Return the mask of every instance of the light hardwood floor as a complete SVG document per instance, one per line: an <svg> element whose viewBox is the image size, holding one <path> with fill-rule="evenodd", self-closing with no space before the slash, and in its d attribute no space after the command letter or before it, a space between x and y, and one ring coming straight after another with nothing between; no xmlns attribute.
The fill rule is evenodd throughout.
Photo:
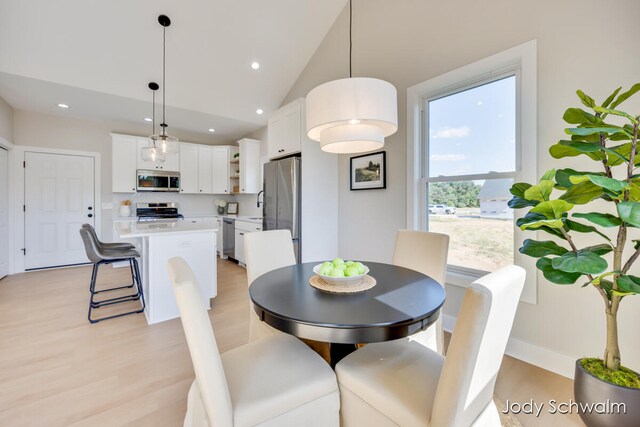
<svg viewBox="0 0 640 427"><path fill-rule="evenodd" d="M0 280L0 426L181 426L186 408L186 395L194 376L190 358L179 319L148 326L142 314L123 317L92 325L86 320L90 266L18 274ZM245 270L230 261L218 261L218 297L214 299L210 314L219 348L223 352L246 342L248 337L249 307ZM506 356L496 385L496 393L502 400L546 402L550 399L567 400L572 397L572 381ZM538 418L530 415L518 415L523 425L582 425L577 416L547 415ZM99 284L124 283L127 279L128 270L105 267L99 278Z"/></svg>

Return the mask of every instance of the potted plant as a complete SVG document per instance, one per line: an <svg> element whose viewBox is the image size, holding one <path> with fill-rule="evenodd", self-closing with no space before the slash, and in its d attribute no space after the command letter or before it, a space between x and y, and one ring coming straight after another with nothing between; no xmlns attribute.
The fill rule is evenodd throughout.
<svg viewBox="0 0 640 427"><path fill-rule="evenodd" d="M224 200L218 199L213 203L217 206L217 210L218 214L222 215L225 211L225 207L227 206L227 202Z"/></svg>
<svg viewBox="0 0 640 427"><path fill-rule="evenodd" d="M132 201L128 199L121 201L119 209L119 215L122 217L127 217L131 216L131 209Z"/></svg>
<svg viewBox="0 0 640 427"><path fill-rule="evenodd" d="M515 183L510 190L514 197L509 201L510 208L530 210L515 222L522 230L543 232L552 239L525 240L519 252L538 259L536 265L548 281L560 285L580 284L584 287L594 288L602 297L606 316L606 347L602 358L581 359L576 362L574 389L577 404L591 404L624 403L625 414L614 415L601 406L577 407L582 419L588 426L640 425L640 380L637 373L622 366L618 340L617 315L622 299L640 293L640 277L631 274L630 270L640 255L640 237L634 238L635 229L640 227L640 172L635 169L640 163L638 144L640 116L621 111L618 106L640 90L640 82L624 93L619 87L600 105L579 89L577 94L585 108L568 108L562 118L573 127L565 129L568 138L560 141L548 150L554 159L579 156L587 157L595 162L590 171L567 168L548 170L536 184ZM601 243L581 248L575 238L575 233L586 233Z"/></svg>

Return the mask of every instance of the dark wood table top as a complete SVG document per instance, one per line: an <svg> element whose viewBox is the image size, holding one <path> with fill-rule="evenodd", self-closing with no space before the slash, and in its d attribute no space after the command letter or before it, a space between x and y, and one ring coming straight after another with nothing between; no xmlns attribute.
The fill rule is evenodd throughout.
<svg viewBox="0 0 640 427"><path fill-rule="evenodd" d="M321 291L311 286L308 281L314 274L312 268L320 262L312 262L276 269L257 278L250 286L250 296L258 316L270 326L298 337L320 341L345 344L379 342L401 338L425 329L436 320L445 298L444 289L438 282L419 272L390 264L364 262L370 269L369 275L375 278L378 283L373 288L360 293L346 294L334 294Z"/></svg>

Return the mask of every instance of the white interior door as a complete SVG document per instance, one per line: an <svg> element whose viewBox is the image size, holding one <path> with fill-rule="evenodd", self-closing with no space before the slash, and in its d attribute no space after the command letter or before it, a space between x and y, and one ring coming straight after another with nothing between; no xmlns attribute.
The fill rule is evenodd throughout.
<svg viewBox="0 0 640 427"><path fill-rule="evenodd" d="M25 269L32 269L76 264L88 262L79 232L83 223L94 225L95 214L94 179L94 157L25 152Z"/></svg>
<svg viewBox="0 0 640 427"><path fill-rule="evenodd" d="M9 266L9 253L8 246L9 242L8 223L8 168L8 151L0 147L0 279L8 274Z"/></svg>

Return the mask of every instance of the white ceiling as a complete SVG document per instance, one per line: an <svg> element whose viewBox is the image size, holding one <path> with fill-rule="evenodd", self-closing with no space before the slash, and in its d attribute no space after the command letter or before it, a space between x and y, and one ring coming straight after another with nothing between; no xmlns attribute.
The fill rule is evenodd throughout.
<svg viewBox="0 0 640 427"><path fill-rule="evenodd" d="M146 86L151 80L161 84L162 48L162 29L156 17L163 13L171 18L172 24L167 30L167 120L170 127L205 133L213 126L217 136L234 138L265 125L269 113L277 109L345 5L346 0L135 0L29 0L0 0L0 96L15 108L85 118L138 122L151 115L151 92ZM56 103L68 103L72 108L63 112ZM261 64L259 71L251 70L253 60ZM261 107L265 113L261 116L255 113Z"/></svg>

